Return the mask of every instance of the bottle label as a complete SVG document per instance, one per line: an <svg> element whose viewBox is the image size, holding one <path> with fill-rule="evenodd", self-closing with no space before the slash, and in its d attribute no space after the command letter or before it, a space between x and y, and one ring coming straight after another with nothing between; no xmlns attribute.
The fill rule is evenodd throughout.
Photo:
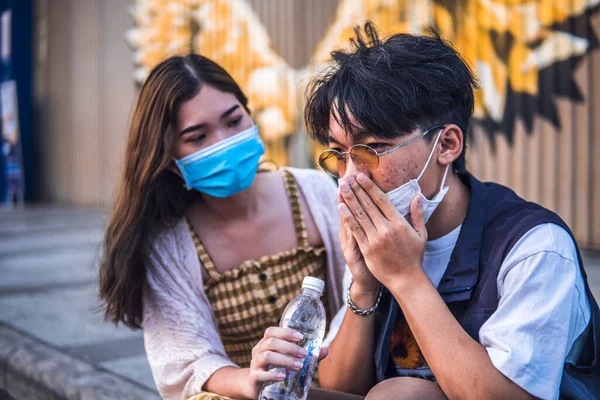
<svg viewBox="0 0 600 400"><path fill-rule="evenodd" d="M317 345L317 341L311 341L308 346L307 351L307 355L304 360L304 362L299 374L299 387L304 387L310 365L310 363L313 357L313 354L312 354L315 349Z"/></svg>

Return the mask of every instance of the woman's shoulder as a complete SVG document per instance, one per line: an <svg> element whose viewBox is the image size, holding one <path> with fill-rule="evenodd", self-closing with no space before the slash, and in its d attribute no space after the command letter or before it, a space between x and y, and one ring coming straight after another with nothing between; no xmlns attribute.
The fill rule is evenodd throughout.
<svg viewBox="0 0 600 400"><path fill-rule="evenodd" d="M181 259L186 257L188 252L189 254L191 247L193 251L193 243L189 234L188 226L184 217L172 218L166 221L152 232L148 241L148 249L152 258L165 259L171 259L176 258Z"/></svg>
<svg viewBox="0 0 600 400"><path fill-rule="evenodd" d="M174 217L169 218L161 223L160 225L153 230L150 236L150 242L151 246L162 244L165 244L171 242L181 235L183 230L184 232L187 226L186 221L184 216L176 218Z"/></svg>
<svg viewBox="0 0 600 400"><path fill-rule="evenodd" d="M338 194L336 185L332 178L327 175L323 172L312 169L306 169L286 167L285 170L289 171L294 177L311 213L317 224L323 223L330 224L331 215L337 215Z"/></svg>
<svg viewBox="0 0 600 400"><path fill-rule="evenodd" d="M193 290L201 290L202 284L202 277L199 258L185 218L181 217L173 219L155 231L148 244L148 257L146 267L147 278L150 282L154 282L154 286L169 288L188 286Z"/></svg>

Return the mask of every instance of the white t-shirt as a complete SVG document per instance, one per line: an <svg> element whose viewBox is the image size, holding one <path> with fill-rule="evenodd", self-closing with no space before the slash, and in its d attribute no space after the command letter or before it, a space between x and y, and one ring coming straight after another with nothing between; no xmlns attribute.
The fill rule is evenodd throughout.
<svg viewBox="0 0 600 400"><path fill-rule="evenodd" d="M574 243L567 232L557 225L548 223L537 226L525 234L513 247L502 264L497 279L499 301L497 309L481 328L479 334L481 344L486 347L489 357L496 368L509 379L532 395L544 399L558 399L561 380L565 361L575 361L586 337L579 338L590 320L591 313ZM446 269L460 232L460 227L443 237L427 243L424 256L423 269L436 288ZM342 307L332 321L329 332L322 345L327 346L333 341L342 323L347 307ZM344 291L348 289L351 276L348 267L344 276Z"/></svg>

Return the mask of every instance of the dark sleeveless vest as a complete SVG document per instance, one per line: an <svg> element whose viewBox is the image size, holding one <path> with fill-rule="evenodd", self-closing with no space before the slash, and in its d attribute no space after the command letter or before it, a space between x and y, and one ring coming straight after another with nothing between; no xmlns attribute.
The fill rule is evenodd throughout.
<svg viewBox="0 0 600 400"><path fill-rule="evenodd" d="M572 232L558 215L534 203L525 201L508 188L494 183L482 183L469 174L460 177L471 191L467 214L446 271L437 290L458 322L473 339L479 342L479 329L496 310L498 306L497 278L502 263L512 248L524 234L536 226L547 223L556 224L567 231L575 243L580 267L591 309L591 319L583 334L587 334L587 339L576 364L565 363L559 396L565 399L600 399L600 310L590 291L581 256ZM397 375L390 355L390 337L400 309L398 303L386 289L376 316L375 341L375 361L377 382Z"/></svg>

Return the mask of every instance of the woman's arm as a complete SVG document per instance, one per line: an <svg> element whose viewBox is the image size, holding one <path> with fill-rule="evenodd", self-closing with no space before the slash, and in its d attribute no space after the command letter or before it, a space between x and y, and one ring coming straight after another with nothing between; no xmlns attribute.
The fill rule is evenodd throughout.
<svg viewBox="0 0 600 400"><path fill-rule="evenodd" d="M192 281L176 257L176 251L169 252L157 249L151 254L148 269L147 284L144 290L144 317L143 326L146 351L156 384L162 397L177 399L191 396L203 390L204 384L214 372L225 367L238 369L235 364L228 359L211 315L211 310L206 296L198 294L191 285Z"/></svg>

